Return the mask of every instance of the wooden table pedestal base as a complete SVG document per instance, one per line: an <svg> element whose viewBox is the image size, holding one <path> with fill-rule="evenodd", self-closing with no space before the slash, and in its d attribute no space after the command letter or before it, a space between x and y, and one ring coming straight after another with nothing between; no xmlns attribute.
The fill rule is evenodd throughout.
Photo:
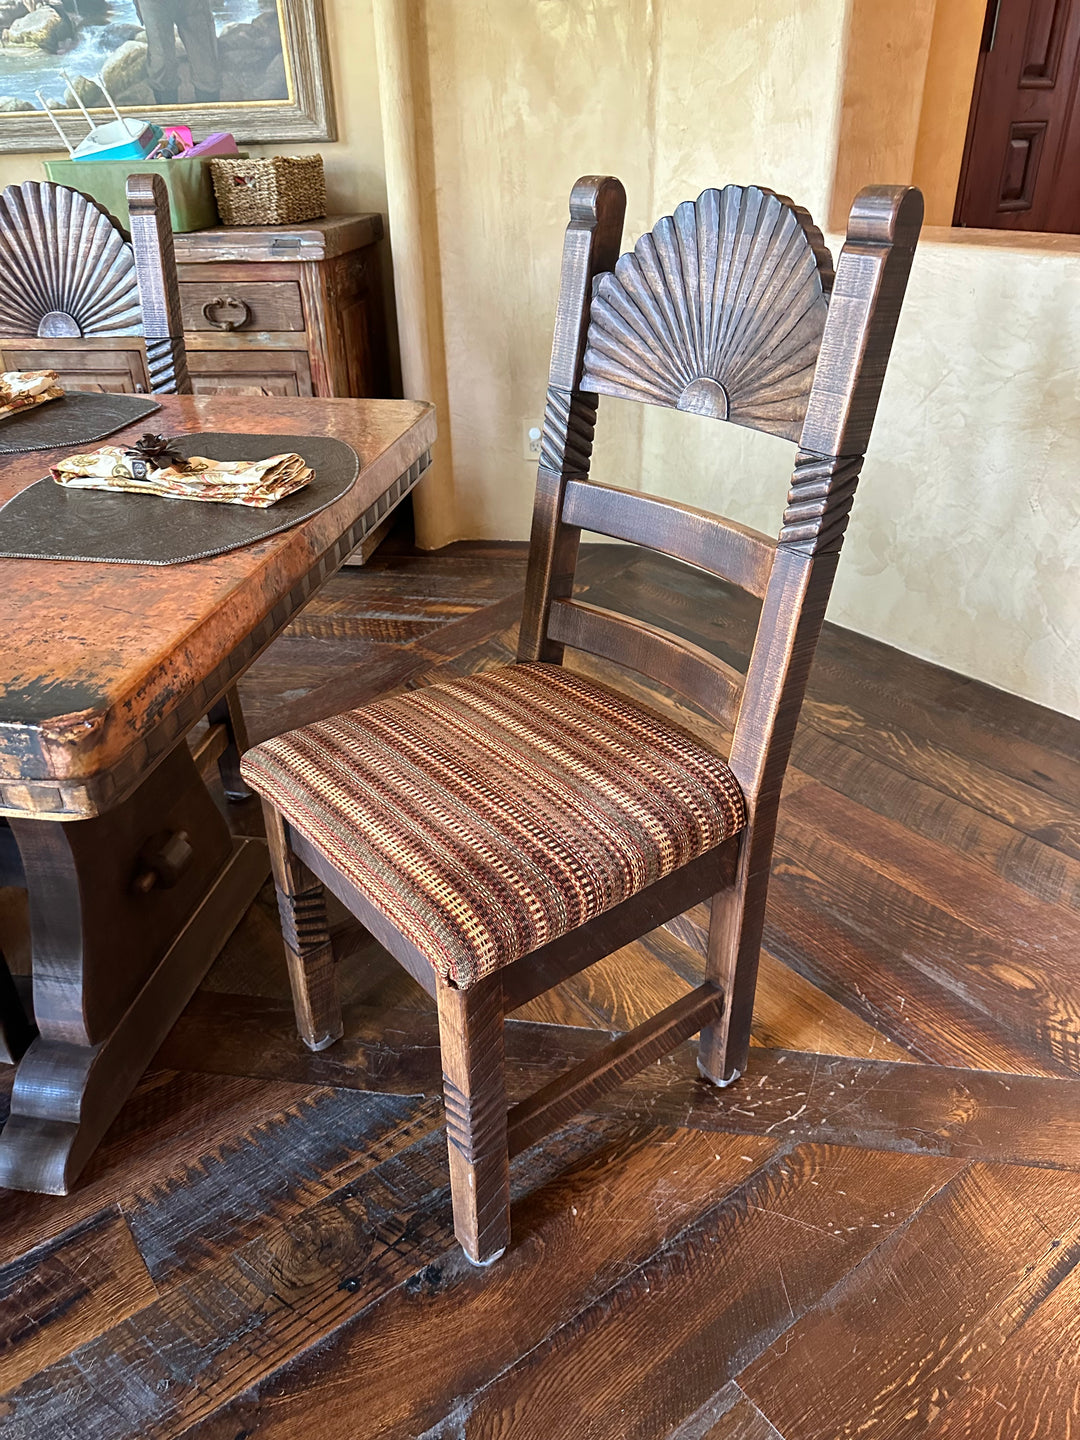
<svg viewBox="0 0 1080 1440"><path fill-rule="evenodd" d="M185 742L176 748L127 801L104 816L69 823L15 818L11 822L25 868L31 915L34 1010L38 1033L17 1067L9 1119L0 1134L0 1186L65 1195L269 873L268 851L261 840L233 838L200 777Z"/></svg>

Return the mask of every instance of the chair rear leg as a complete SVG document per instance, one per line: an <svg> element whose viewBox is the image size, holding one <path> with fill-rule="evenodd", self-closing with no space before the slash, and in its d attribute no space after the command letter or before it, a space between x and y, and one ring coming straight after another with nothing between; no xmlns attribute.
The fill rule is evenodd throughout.
<svg viewBox="0 0 1080 1440"><path fill-rule="evenodd" d="M252 792L240 774L240 758L249 745L245 722L237 689L233 685L209 711L208 718L210 724L224 724L229 742L217 761L225 795L229 800L238 802L251 798Z"/></svg>
<svg viewBox="0 0 1080 1440"><path fill-rule="evenodd" d="M729 1086L744 1073L747 1063L769 872L769 846L763 867L753 865L754 849L752 837L748 834L741 848L733 885L713 896L705 971L706 978L722 989L727 1000L721 1020L701 1032L697 1065L702 1075L717 1086Z"/></svg>
<svg viewBox="0 0 1080 1440"><path fill-rule="evenodd" d="M439 986L438 1004L449 1158L455 1232L469 1261L487 1266L502 1255L510 1239L510 1197L502 983L496 975L465 991Z"/></svg>
<svg viewBox="0 0 1080 1440"><path fill-rule="evenodd" d="M283 819L269 801L262 802L298 1032L311 1051L322 1051L343 1035L343 1020L337 985L336 967L331 947L324 886L290 850Z"/></svg>

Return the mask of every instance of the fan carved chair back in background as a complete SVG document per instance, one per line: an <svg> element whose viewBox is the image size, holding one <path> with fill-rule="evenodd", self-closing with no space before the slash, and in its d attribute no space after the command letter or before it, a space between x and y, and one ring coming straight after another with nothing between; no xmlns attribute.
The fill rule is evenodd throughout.
<svg viewBox="0 0 1080 1440"><path fill-rule="evenodd" d="M131 228L130 242L113 217L88 195L54 183L32 181L7 188L0 197L0 343L9 369L57 369L66 388L133 388L168 394L190 392L167 194L160 176L133 175L126 184ZM143 338L146 361L126 342L130 336ZM109 380L113 362L123 367Z"/></svg>
<svg viewBox="0 0 1080 1440"><path fill-rule="evenodd" d="M837 269L807 212L765 190L730 186L681 205L619 258L625 195L617 179L591 176L574 186L564 250L517 664L408 692L263 743L244 758L244 775L263 797L299 1030L314 1050L343 1034L322 887L329 887L438 1002L455 1230L469 1258L486 1264L509 1239L509 1159L700 1030L698 1068L720 1086L735 1081L746 1065L766 893L781 784L880 391L923 213L917 189L873 187L857 196ZM797 444L791 487L777 540L700 510L588 479L599 398L607 394L750 425ZM504 1014L706 898L713 904L704 984L509 1111L504 1071ZM665 552L748 590L763 604L746 677L677 635L572 598L582 528ZM680 691L734 736L727 758L670 721L562 664L567 647L588 651Z"/></svg>

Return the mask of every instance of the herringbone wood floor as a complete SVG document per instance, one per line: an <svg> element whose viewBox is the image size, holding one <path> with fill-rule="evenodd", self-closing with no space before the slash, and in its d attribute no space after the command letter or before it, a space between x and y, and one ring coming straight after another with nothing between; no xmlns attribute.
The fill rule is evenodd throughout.
<svg viewBox="0 0 1080 1440"><path fill-rule="evenodd" d="M70 1198L0 1194L0 1435L6 1440L227 1440L404 1436L675 1440L830 1440L843 1436L1018 1440L1080 1436L1080 725L841 630L824 636L786 788L770 900L751 1071L723 1093L697 1080L690 1046L515 1165L514 1247L491 1271L471 1270L452 1243L434 1022L426 996L342 915L335 931L348 1007L346 1040L315 1057L294 1037L271 892L252 909ZM511 659L524 565L522 547L462 546L420 556L399 544L333 581L251 672L243 696L257 738L402 686ZM692 912L521 1011L508 1028L515 1089L520 1095L700 980L705 916ZM669 624L737 664L745 659L753 616L747 601L700 574L623 546L590 549L581 570L590 599ZM6 893L0 944L26 963L19 896ZM651 688L650 701L705 724Z"/></svg>

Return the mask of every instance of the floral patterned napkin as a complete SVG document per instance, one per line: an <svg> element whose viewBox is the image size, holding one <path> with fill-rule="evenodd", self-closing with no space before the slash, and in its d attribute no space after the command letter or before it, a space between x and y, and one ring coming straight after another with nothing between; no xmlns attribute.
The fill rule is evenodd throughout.
<svg viewBox="0 0 1080 1440"><path fill-rule="evenodd" d="M63 397L64 392L59 383L58 372L51 370L21 372L0 372L0 421L20 412Z"/></svg>
<svg viewBox="0 0 1080 1440"><path fill-rule="evenodd" d="M143 463L118 446L103 446L92 452L67 456L52 468L52 476L59 484L72 488L142 493L168 498L236 504L264 509L308 485L314 474L300 455L293 453L277 455L258 461L220 461L194 455L185 461L162 457L163 464Z"/></svg>

